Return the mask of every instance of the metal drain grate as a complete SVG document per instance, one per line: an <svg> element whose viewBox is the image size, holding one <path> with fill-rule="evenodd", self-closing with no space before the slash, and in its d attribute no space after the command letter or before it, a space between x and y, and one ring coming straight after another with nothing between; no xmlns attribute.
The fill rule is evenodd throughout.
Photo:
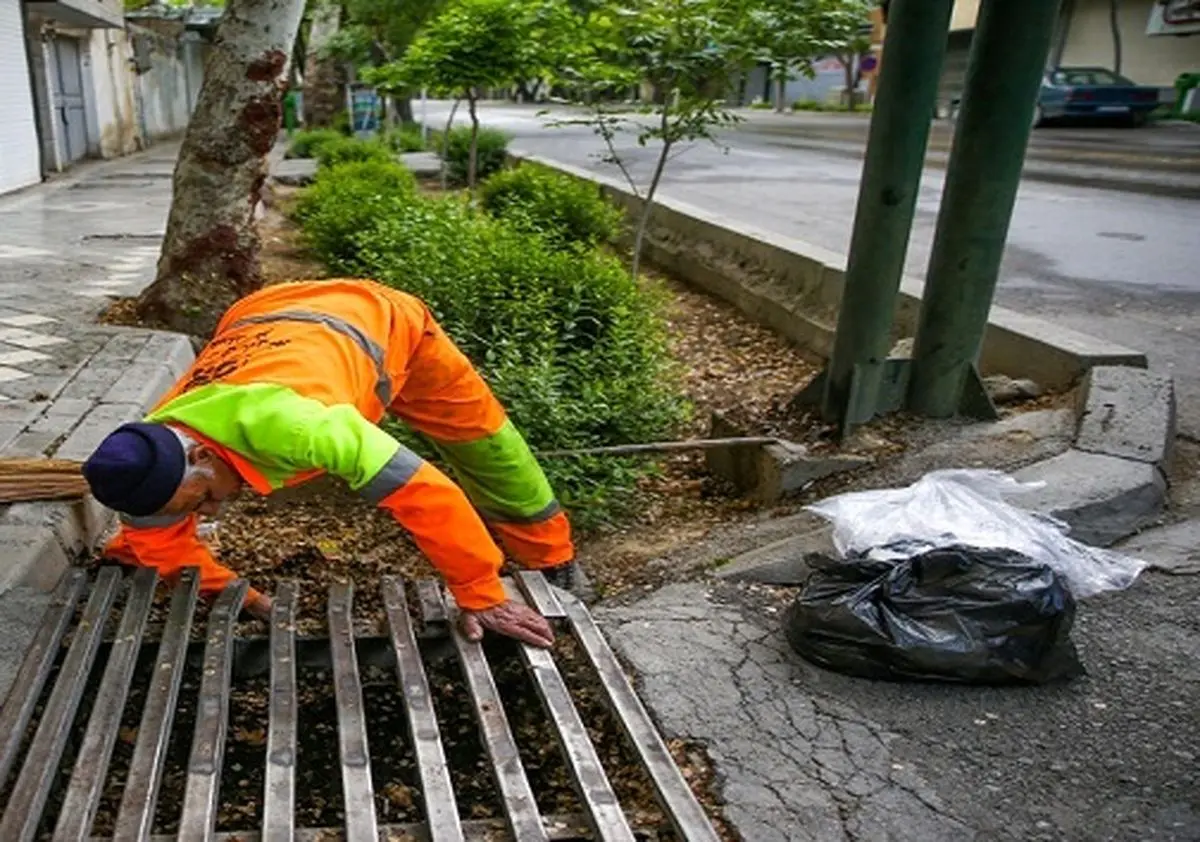
<svg viewBox="0 0 1200 842"><path fill-rule="evenodd" d="M224 842L343 839L347 842L416 842L615 840L631 842L644 836L623 810L551 652L521 645L517 649L548 718L582 809L581 814L541 815L483 646L467 641L451 622L437 582L419 581L416 595L425 628L444 629L452 642L503 807L503 819L461 819L448 757L404 585L398 578L386 578L381 587L387 622L385 654L396 675L425 809L421 824L382 824L376 814L365 705L359 669L363 640L354 636L351 585L331 585L328 595L328 654L337 714L338 765L329 764L329 774L341 773L344 825L339 828L300 828L296 819L298 706L296 613L300 589L287 582L278 588L264 656L269 660L269 693L261 828L257 832L215 832L229 717L231 681L237 648L247 643L234 635L246 584L233 584L220 595L209 613L178 835L154 836L153 824L184 673L197 598L196 572L187 569L175 586L157 646L135 741L111 836L91 835L143 642L157 584L155 570L143 569L126 576L120 567L104 567L90 585L86 571L71 571L60 585L0 713L0 784L11 783L0 827L3 842L111 840L220 840ZM718 842L718 838L588 610L574 597L549 587L540 573L520 573L513 592L573 635L678 838L687 842ZM51 799L72 738L78 748L58 807ZM126 578L129 586L115 636L105 642L105 630ZM84 691L100 660L105 666L93 693ZM81 739L71 737L78 724L87 721Z"/></svg>

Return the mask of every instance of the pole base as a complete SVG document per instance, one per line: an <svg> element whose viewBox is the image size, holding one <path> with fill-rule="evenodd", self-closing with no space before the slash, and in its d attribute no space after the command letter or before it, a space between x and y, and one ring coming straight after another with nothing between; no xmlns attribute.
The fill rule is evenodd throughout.
<svg viewBox="0 0 1200 842"><path fill-rule="evenodd" d="M878 416L897 412L905 408L912 369L912 359L907 357L894 357L877 364L855 364L846 403L843 407L833 407L829 419L837 424L839 438L844 439L854 427L868 422ZM957 415L983 421L998 420L999 414L987 391L976 367L971 365L960 397ZM824 405L828 375L827 369L822 371L794 396L789 406L793 409L820 407Z"/></svg>

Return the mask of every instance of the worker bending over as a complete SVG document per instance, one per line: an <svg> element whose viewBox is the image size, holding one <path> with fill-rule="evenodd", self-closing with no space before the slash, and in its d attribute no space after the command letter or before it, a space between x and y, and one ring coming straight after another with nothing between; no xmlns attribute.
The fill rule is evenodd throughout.
<svg viewBox="0 0 1200 842"><path fill-rule="evenodd" d="M527 606L508 600L499 577L503 557L488 528L521 566L546 571L554 583L569 587L574 553L568 521L531 451L485 383L419 300L370 281L335 280L271 285L234 303L191 368L141 423L125 424L109 435L84 464L84 474L97 500L120 513L121 527L105 553L125 563L154 567L167 579L189 566L200 567L201 593L215 594L238 577L214 558L195 530L200 516L210 516L245 486L262 495L327 473L342 478L363 497L394 515L441 574L461 611L465 634L476 641L486 629L546 647L554 641L548 622ZM458 485L376 425L389 411L429 439L457 476ZM245 608L257 617L269 617L270 598L250 589Z"/></svg>

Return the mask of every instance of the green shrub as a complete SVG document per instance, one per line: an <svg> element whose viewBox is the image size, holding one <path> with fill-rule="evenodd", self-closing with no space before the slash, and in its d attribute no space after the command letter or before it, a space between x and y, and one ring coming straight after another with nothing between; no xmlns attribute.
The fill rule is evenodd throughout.
<svg viewBox="0 0 1200 842"><path fill-rule="evenodd" d="M346 163L371 161L388 162L393 161L393 154L389 146L377 138L366 140L344 137L340 137L323 142L315 151L315 157L320 168L327 168Z"/></svg>
<svg viewBox="0 0 1200 842"><path fill-rule="evenodd" d="M750 109L761 110L771 110L774 108L774 104L769 101L756 100L750 104Z"/></svg>
<svg viewBox="0 0 1200 842"><path fill-rule="evenodd" d="M300 193L293 215L301 223L306 240L313 250L336 271L354 274L361 265L358 259L356 236L373 225L383 216L401 211L415 198L415 180L411 172L392 160L367 160L335 164L319 170L315 182Z"/></svg>
<svg viewBox="0 0 1200 842"><path fill-rule="evenodd" d="M852 110L845 104L810 100L798 100L793 102L791 107L793 111L835 112L840 113L848 113ZM873 110L871 103L861 102L856 105L854 112L859 113L869 113Z"/></svg>
<svg viewBox="0 0 1200 842"><path fill-rule="evenodd" d="M621 262L598 251L558 250L544 239L478 212L458 198L416 198L360 230L354 238L361 273L422 298L463 351L474 361L534 450L656 440L675 431L687 410L670 367L659 295L636 285ZM542 464L561 499L583 526L610 517L632 500L636 480L646 472L646 464L635 459L545 459Z"/></svg>
<svg viewBox="0 0 1200 842"><path fill-rule="evenodd" d="M525 164L519 167L499 171L488 178L481 187L480 196L482 207L494 216L504 219L519 228L541 234L554 244L580 244L593 246L614 241L620 233L623 220L621 212L602 197L595 185L534 164Z"/></svg>
<svg viewBox="0 0 1200 842"><path fill-rule="evenodd" d="M480 127L477 143L477 181L481 181L504 167L507 159L508 136L501 131ZM445 158L448 174L451 180L458 184L463 185L467 184L471 129L467 126L452 128L447 140ZM442 136L440 132L434 150L441 151Z"/></svg>
<svg viewBox="0 0 1200 842"><path fill-rule="evenodd" d="M339 141L344 138L338 131L331 129L316 129L296 132L287 151L287 158L311 158L316 157L317 150L323 145L331 141Z"/></svg>
<svg viewBox="0 0 1200 842"><path fill-rule="evenodd" d="M424 151L425 147L420 124L408 124L389 131L385 134L384 139L391 149L397 153L411 153Z"/></svg>

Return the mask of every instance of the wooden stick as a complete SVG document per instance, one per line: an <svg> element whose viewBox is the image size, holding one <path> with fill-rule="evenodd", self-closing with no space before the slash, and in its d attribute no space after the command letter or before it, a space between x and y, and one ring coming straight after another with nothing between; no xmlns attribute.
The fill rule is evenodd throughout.
<svg viewBox="0 0 1200 842"><path fill-rule="evenodd" d="M567 450L542 451L535 454L538 458L563 457L597 455L631 455L643 453L701 450L735 446L761 446L784 443L779 437L743 437L708 439L699 439L597 447Z"/></svg>

